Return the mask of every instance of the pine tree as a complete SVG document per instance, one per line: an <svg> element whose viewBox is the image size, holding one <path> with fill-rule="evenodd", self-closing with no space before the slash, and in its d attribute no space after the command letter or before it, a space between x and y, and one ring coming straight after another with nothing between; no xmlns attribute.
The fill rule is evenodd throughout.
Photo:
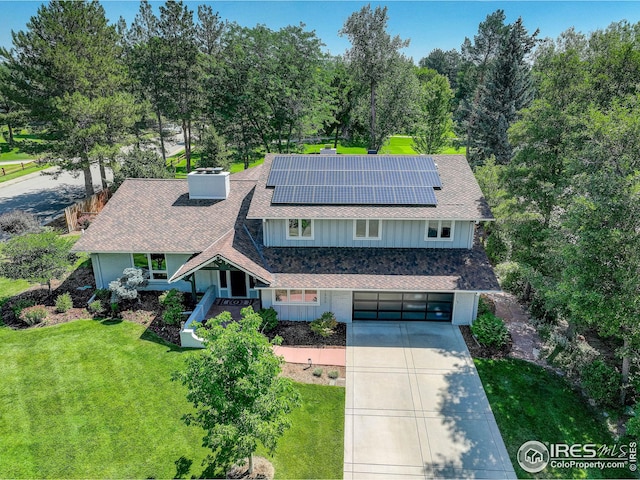
<svg viewBox="0 0 640 480"><path fill-rule="evenodd" d="M475 164L494 155L498 164L508 164L512 155L512 148L508 140L507 130L517 118L517 112L530 105L534 96L534 92L530 69L526 61L528 55L536 44L537 31L530 36L519 18L516 22L508 27L508 32L495 61L488 72L486 84L481 86L480 101L475 110L476 121L471 127L470 155Z"/></svg>
<svg viewBox="0 0 640 480"><path fill-rule="evenodd" d="M0 53L11 73L13 100L24 108L32 120L47 124L47 142L44 146L50 159L71 170L83 169L86 195L91 195L93 191L90 164L103 158L95 155L102 147L115 145L133 123L131 108L134 103L131 96L120 92L127 73L119 61L121 54L116 28L107 23L104 10L97 1L66 2L56 0L39 8L37 13L27 24L27 30L13 34L13 47L10 52L3 48Z"/></svg>

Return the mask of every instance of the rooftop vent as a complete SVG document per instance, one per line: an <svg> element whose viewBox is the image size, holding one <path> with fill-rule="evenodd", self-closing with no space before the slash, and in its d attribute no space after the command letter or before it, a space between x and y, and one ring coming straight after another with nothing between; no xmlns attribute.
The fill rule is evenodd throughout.
<svg viewBox="0 0 640 480"><path fill-rule="evenodd" d="M230 172L223 172L221 167L209 168L198 168L187 176L190 199L227 199L230 191Z"/></svg>

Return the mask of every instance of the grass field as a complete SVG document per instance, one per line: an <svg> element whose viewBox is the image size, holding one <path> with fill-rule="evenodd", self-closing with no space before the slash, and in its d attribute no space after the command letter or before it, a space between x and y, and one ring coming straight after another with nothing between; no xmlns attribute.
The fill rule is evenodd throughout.
<svg viewBox="0 0 640 480"><path fill-rule="evenodd" d="M31 285L28 281L24 280L15 280L9 279L5 277L0 276L0 305L2 305L7 299L20 293L25 290Z"/></svg>
<svg viewBox="0 0 640 480"><path fill-rule="evenodd" d="M183 478L213 476L216 471L202 462L208 452L201 447L202 429L186 426L180 418L191 409L182 386L170 380L171 373L183 367L185 356L198 354L165 344L141 325L127 322L102 322L91 320L81 320L56 326L20 331L0 329L2 386L0 396L4 408L0 420L0 469L2 478ZM273 460L277 478L342 478L344 389L311 385L298 385L304 405L294 415L294 425L281 440Z"/></svg>
<svg viewBox="0 0 640 480"><path fill-rule="evenodd" d="M519 467L517 459L517 451L523 443L533 440L545 443L566 443L570 445L576 443L614 444L614 443L601 417L587 403L580 393L571 388L566 379L528 362L514 359L493 360L475 359L475 363L518 478L636 478L630 471L619 469L562 469L549 466L536 475L529 474Z"/></svg>

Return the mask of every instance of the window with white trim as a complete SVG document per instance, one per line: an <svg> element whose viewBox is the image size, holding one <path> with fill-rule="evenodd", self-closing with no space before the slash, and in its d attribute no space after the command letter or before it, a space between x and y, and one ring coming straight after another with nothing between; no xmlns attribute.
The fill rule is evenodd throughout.
<svg viewBox="0 0 640 480"><path fill-rule="evenodd" d="M376 219L358 219L354 221L354 240L379 240L381 236L380 220Z"/></svg>
<svg viewBox="0 0 640 480"><path fill-rule="evenodd" d="M313 219L288 219L287 239L300 240L313 240Z"/></svg>
<svg viewBox="0 0 640 480"><path fill-rule="evenodd" d="M452 241L453 239L454 222L450 220L427 220L426 223L425 240L435 240Z"/></svg>
<svg viewBox="0 0 640 480"><path fill-rule="evenodd" d="M135 268L139 268L148 273L151 280L167 280L168 276L166 258L164 254L160 253L132 253L132 263Z"/></svg>
<svg viewBox="0 0 640 480"><path fill-rule="evenodd" d="M274 289L274 303L279 304L319 304L319 294L318 290L312 289Z"/></svg>

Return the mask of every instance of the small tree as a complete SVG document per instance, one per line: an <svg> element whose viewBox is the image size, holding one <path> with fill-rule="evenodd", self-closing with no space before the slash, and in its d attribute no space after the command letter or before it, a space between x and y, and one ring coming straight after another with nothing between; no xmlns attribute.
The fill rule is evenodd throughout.
<svg viewBox="0 0 640 480"><path fill-rule="evenodd" d="M109 283L109 289L111 292L111 303L117 303L122 300L133 300L138 298L138 289L147 285L148 281L142 269L130 267L131 268L124 268L122 277Z"/></svg>
<svg viewBox="0 0 640 480"><path fill-rule="evenodd" d="M211 449L216 455L208 458L226 468L248 456L250 474L253 469L253 455L259 442L272 452L276 446L277 440L291 424L288 414L299 404L299 395L289 379L279 376L283 359L274 354L271 342L258 331L262 319L250 306L242 310L242 319L234 323L229 312L224 312L206 323L208 328L198 328L197 333L203 340L205 348L202 354L188 358L186 369L174 377L188 387L187 399L195 405L196 413L184 415L186 423L200 426L207 432L203 439L203 446Z"/></svg>
<svg viewBox="0 0 640 480"><path fill-rule="evenodd" d="M62 237L51 231L28 234L17 236L7 241L1 251L4 259L0 265L0 274L12 279L25 279L32 282L46 283L51 294L51 280L60 277L70 268L72 259L70 252L73 241L68 238Z"/></svg>
<svg viewBox="0 0 640 480"><path fill-rule="evenodd" d="M204 132L201 144L201 157L197 165L199 167L221 167L225 170L228 170L230 166L230 157L223 137L219 135L213 126L209 126Z"/></svg>

